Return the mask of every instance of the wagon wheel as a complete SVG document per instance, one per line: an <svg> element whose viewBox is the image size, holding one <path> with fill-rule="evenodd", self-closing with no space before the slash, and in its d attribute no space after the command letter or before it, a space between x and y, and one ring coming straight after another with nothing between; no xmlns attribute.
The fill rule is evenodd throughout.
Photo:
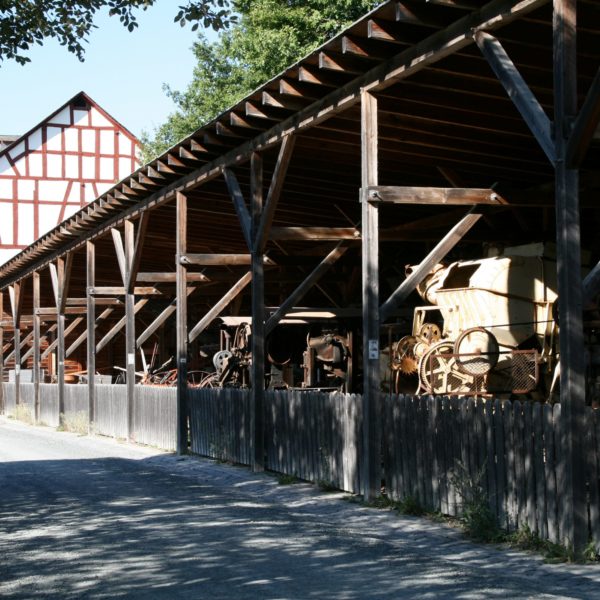
<svg viewBox="0 0 600 600"><path fill-rule="evenodd" d="M430 348L422 357L419 363L419 376L420 388L434 394L449 394L464 393L475 391L475 377L459 371L454 353L454 342L445 340Z"/></svg>
<svg viewBox="0 0 600 600"><path fill-rule="evenodd" d="M476 376L481 376L487 374L495 367L498 362L499 356L499 345L497 340L491 332L482 327L475 327L463 331L457 339L454 346L454 351L457 355L457 363L460 370L465 373Z"/></svg>

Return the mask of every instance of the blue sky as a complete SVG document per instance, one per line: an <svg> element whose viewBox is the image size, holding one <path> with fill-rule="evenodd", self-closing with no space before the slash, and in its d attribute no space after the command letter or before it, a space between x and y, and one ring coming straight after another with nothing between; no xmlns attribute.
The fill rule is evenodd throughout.
<svg viewBox="0 0 600 600"><path fill-rule="evenodd" d="M180 0L158 0L156 5L144 12L138 11L139 28L130 34L115 18L109 18L105 12L96 18L97 28L92 34L86 47L86 59L83 63L52 39L40 47L36 46L29 54L32 61L23 67L12 61L0 62L0 134L23 134L79 91L84 91L133 133L138 136L143 129L150 130L162 123L174 107L162 90L163 82L175 89L183 89L191 79L194 62L191 48L196 36L189 25L183 28L173 22Z"/></svg>

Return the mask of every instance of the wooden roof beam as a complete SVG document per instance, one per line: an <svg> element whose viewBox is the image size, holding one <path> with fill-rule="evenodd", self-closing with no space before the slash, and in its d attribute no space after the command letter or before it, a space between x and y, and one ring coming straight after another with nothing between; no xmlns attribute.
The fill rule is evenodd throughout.
<svg viewBox="0 0 600 600"><path fill-rule="evenodd" d="M400 29L394 22L377 19L370 19L367 24L367 35L370 40L375 40L392 44L396 44L404 46L409 46L412 42L404 29Z"/></svg>
<svg viewBox="0 0 600 600"><path fill-rule="evenodd" d="M273 92L262 92L262 105L285 109L291 111L296 111L301 110L311 103L311 99L302 99L302 97L296 97L292 98Z"/></svg>
<svg viewBox="0 0 600 600"><path fill-rule="evenodd" d="M273 121L279 121L288 117L292 114L293 111L287 109L271 106L260 105L259 102L246 101L245 106L245 112L247 116Z"/></svg>
<svg viewBox="0 0 600 600"><path fill-rule="evenodd" d="M201 161L203 160L198 154L186 149L183 145L179 147L179 156L183 159L189 161ZM204 153L206 154L206 150Z"/></svg>
<svg viewBox="0 0 600 600"><path fill-rule="evenodd" d="M351 78L350 74L340 71L320 71L318 67L305 65L300 67L298 71L298 78L299 82L331 88L336 88L348 82Z"/></svg>
<svg viewBox="0 0 600 600"><path fill-rule="evenodd" d="M443 19L441 11L430 3L426 4L419 2L415 2L411 0L404 0L396 2L395 11L395 20L399 23L416 26L427 27L431 27L436 29L440 29L448 25L447 19Z"/></svg>
<svg viewBox="0 0 600 600"><path fill-rule="evenodd" d="M350 55L372 60L387 60L398 50L388 44L354 36L342 36L342 53L345 55Z"/></svg>
<svg viewBox="0 0 600 600"><path fill-rule="evenodd" d="M264 131L266 125L264 119L254 119L254 118L239 114L238 112L232 111L228 114L230 125L236 127L241 128L245 128L249 130L258 131Z"/></svg>
<svg viewBox="0 0 600 600"><path fill-rule="evenodd" d="M314 101L320 99L323 95L323 91L322 86L318 86L313 84L305 84L292 80L284 78L279 79L279 94L294 97L300 97Z"/></svg>
<svg viewBox="0 0 600 600"><path fill-rule="evenodd" d="M355 75L363 74L369 70L373 65L371 59L360 58L346 55L330 51L321 51L319 54L319 68L324 70L337 71Z"/></svg>

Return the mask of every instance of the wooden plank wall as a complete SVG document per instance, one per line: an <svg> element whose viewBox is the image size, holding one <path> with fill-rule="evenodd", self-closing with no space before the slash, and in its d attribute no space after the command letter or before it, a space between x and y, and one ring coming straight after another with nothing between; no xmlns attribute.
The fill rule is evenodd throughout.
<svg viewBox="0 0 600 600"><path fill-rule="evenodd" d="M355 395L282 391L267 393L265 399L266 410L265 437L266 467L271 470L331 486L353 493L360 493L360 461L362 446L362 403L359 396Z"/></svg>
<svg viewBox="0 0 600 600"><path fill-rule="evenodd" d="M73 384L65 385L65 417L86 420L88 413L88 385Z"/></svg>
<svg viewBox="0 0 600 600"><path fill-rule="evenodd" d="M3 382L2 385L3 390L4 406L4 414L7 416L14 416L15 411L16 397L16 390L15 385L17 384Z"/></svg>
<svg viewBox="0 0 600 600"><path fill-rule="evenodd" d="M402 396L385 398L384 437L384 469L387 494L396 501L411 496L425 508L451 515L460 515L470 492L478 487L487 499L501 526L509 530L529 528L544 539L560 543L563 538L560 530L562 499L556 484L558 471L563 467L560 446L561 407L527 402ZM600 447L600 411L588 407L586 411L586 430L581 433L585 447L588 503L590 532L596 545L600 549Z"/></svg>
<svg viewBox="0 0 600 600"><path fill-rule="evenodd" d="M58 391L58 386L55 384L40 384L40 423L52 427L59 427L59 414Z"/></svg>
<svg viewBox="0 0 600 600"><path fill-rule="evenodd" d="M175 450L177 439L177 392L176 388L170 388L137 385L135 389L134 422L134 439L138 443L154 446L167 450Z"/></svg>
<svg viewBox="0 0 600 600"><path fill-rule="evenodd" d="M96 399L96 407L95 414L94 431L99 434L114 437L120 439L126 439L128 434L127 427L127 387L124 385L95 385Z"/></svg>
<svg viewBox="0 0 600 600"><path fill-rule="evenodd" d="M190 388L189 391L191 451L196 454L221 460L250 465L252 461L251 450L250 407L251 397L249 392L244 390L228 389L219 390Z"/></svg>

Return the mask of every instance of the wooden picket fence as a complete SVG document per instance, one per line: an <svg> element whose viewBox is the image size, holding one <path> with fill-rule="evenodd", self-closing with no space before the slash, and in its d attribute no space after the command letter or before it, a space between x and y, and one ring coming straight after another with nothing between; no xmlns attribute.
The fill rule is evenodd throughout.
<svg viewBox="0 0 600 600"><path fill-rule="evenodd" d="M360 484L362 437L362 404L360 396L354 395L301 392L272 392L266 394L265 443L266 467L271 470L333 487L353 493L360 493Z"/></svg>
<svg viewBox="0 0 600 600"><path fill-rule="evenodd" d="M475 486L480 486L500 524L508 530L528 528L544 539L559 542L561 538L564 505L558 483L563 479L565 466L560 450L561 420L560 405L466 399L399 396L386 399L384 424L384 469L388 494L397 500L410 496L418 499L425 507L452 515L461 515L463 504ZM588 408L586 412L586 429L582 434L586 457L588 514L591 537L600 545L599 493L600 471L598 467L600 428L599 411Z"/></svg>
<svg viewBox="0 0 600 600"><path fill-rule="evenodd" d="M509 531L527 527L544 539L561 542L564 514L559 482L563 480L565 467L560 450L561 422L560 405L460 398L400 396L382 396L382 460L385 491L392 500L412 498L426 509L460 517L466 500L477 490L486 498L500 525ZM315 482L323 482L353 493L360 493L362 433L362 397L355 395L294 392L267 392L265 400L265 460L267 469ZM247 391L206 389L190 391L192 452L206 456L250 465L249 404L252 398ZM581 433L585 448L587 478L586 493L591 537L600 550L600 411L587 408L586 413L586 430Z"/></svg>
<svg viewBox="0 0 600 600"><path fill-rule="evenodd" d="M164 388L145 386L136 386L135 390L136 394L134 406L134 441L168 450L174 450L176 446L176 390L172 388ZM127 415L127 389L125 385L96 385L95 419L92 427L95 433L121 439L128 438ZM64 419L67 424L80 430L87 427L89 404L87 385L67 384L65 390ZM58 395L58 386L54 384L40 384L40 408L39 423L47 426L58 427L60 422ZM34 384L20 383L19 404L25 408L20 416L32 421L35 414L34 399ZM16 416L16 389L14 383L3 383L4 415Z"/></svg>
<svg viewBox="0 0 600 600"><path fill-rule="evenodd" d="M191 451L196 454L213 458L247 465L251 464L250 393L244 390L228 389L223 390L190 388L188 392L188 398L190 409L190 431Z"/></svg>

